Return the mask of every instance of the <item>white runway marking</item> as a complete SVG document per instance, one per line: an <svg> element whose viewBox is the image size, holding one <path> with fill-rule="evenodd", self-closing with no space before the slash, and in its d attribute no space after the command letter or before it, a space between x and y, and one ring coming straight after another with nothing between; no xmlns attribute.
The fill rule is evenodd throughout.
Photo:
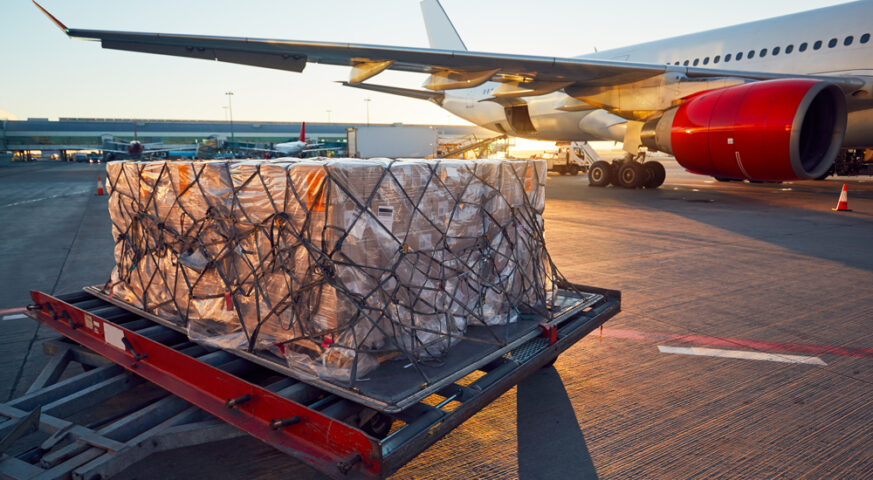
<svg viewBox="0 0 873 480"><path fill-rule="evenodd" d="M6 315L2 317L3 321L27 318L27 316L23 314L14 314L12 315Z"/></svg>
<svg viewBox="0 0 873 480"><path fill-rule="evenodd" d="M3 208L21 205L59 198L66 197L77 196L85 194L89 192L89 190L79 189L76 191L66 193L62 193L50 196L31 199L21 200L16 202L10 203L0 206L0 208Z"/></svg>
<svg viewBox="0 0 873 480"><path fill-rule="evenodd" d="M697 347L679 347L663 346L659 345L658 349L663 353L718 357L725 358L770 361L788 363L794 363L825 366L828 365L818 357L781 354L775 354L753 351L717 349Z"/></svg>

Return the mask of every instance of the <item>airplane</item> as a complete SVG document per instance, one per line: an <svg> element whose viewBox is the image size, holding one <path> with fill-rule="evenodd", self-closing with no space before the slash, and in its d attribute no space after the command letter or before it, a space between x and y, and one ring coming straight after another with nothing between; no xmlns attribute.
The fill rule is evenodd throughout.
<svg viewBox="0 0 873 480"><path fill-rule="evenodd" d="M873 44L870 40L873 0L865 0L570 58L477 52L468 50L438 0L422 0L421 7L431 49L356 44L70 29L37 4L42 11L71 38L99 40L103 48L204 59L299 72L309 63L351 66L350 76L344 85L431 101L464 119L497 132L537 140L566 141L622 141L626 159L610 163L598 161L589 168L589 185L656 188L664 182L665 170L661 162L645 161L645 151L670 153L688 171L725 180L777 181L824 178L833 172L851 171L873 142ZM420 90L364 82L387 70L430 74Z"/></svg>
<svg viewBox="0 0 873 480"><path fill-rule="evenodd" d="M164 155L172 156L187 155L195 156L197 152L197 145L166 145L160 142L150 143L145 143L135 140L129 142L121 140L108 138L104 139L99 149L103 152L104 159L108 161L119 159L134 159L149 158Z"/></svg>
<svg viewBox="0 0 873 480"><path fill-rule="evenodd" d="M140 142L138 138L136 120L133 124L134 139L130 142L112 137L111 135L104 135L101 142L100 150L102 151L104 160L108 161L125 158L134 159L148 158L165 154L169 155L172 152L193 152L195 155L199 147L196 145L178 145L166 146L162 142L144 143Z"/></svg>
<svg viewBox="0 0 873 480"><path fill-rule="evenodd" d="M301 128L300 136L298 141L289 140L288 142L278 143L267 149L250 147L241 147L242 150L253 151L257 151L278 154L285 157L301 157L307 153L312 152L341 150L341 147L321 147L322 143L309 143L305 136L305 122L303 122Z"/></svg>

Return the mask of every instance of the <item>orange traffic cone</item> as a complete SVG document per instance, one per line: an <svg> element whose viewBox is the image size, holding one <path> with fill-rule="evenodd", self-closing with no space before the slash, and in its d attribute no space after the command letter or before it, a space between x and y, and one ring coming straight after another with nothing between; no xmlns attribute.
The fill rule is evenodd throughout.
<svg viewBox="0 0 873 480"><path fill-rule="evenodd" d="M101 179L98 175L97 188L97 194L95 195L101 196L105 194L101 180Z"/></svg>
<svg viewBox="0 0 873 480"><path fill-rule="evenodd" d="M834 212L845 211L852 211L848 208L847 197L847 186L848 185L844 184L840 195L837 207L832 209Z"/></svg>

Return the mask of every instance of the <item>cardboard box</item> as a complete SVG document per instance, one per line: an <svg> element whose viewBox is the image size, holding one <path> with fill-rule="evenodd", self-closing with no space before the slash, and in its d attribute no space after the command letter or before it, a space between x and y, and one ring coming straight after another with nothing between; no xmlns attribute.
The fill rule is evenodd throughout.
<svg viewBox="0 0 873 480"><path fill-rule="evenodd" d="M347 382L374 369L381 359L402 356L414 362L442 356L472 327L505 325L526 309L543 308L549 275L542 233L546 164L538 160L513 161L308 159L279 161L141 162L112 162L107 165L116 262L112 277L114 294L139 307L186 326L191 339L229 349L269 349L284 356L291 365L316 376Z"/></svg>

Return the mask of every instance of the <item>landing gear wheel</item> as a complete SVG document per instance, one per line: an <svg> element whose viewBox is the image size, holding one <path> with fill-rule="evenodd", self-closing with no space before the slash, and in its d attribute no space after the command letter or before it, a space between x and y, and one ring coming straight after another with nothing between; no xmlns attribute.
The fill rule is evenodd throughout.
<svg viewBox="0 0 873 480"><path fill-rule="evenodd" d="M648 161L643 164L643 166L647 175L644 187L648 189L652 189L660 187L665 181L666 174L664 166L660 162L654 161Z"/></svg>
<svg viewBox="0 0 873 480"><path fill-rule="evenodd" d="M393 424L393 420L391 417L381 413L376 413L373 417L362 426L361 430L375 438L380 439L384 439L390 431Z"/></svg>
<svg viewBox="0 0 873 480"><path fill-rule="evenodd" d="M624 164L622 161L616 161L611 164L611 177L610 182L613 186L617 187L621 186L618 175L619 171Z"/></svg>
<svg viewBox="0 0 873 480"><path fill-rule="evenodd" d="M630 161L622 164L618 171L617 179L620 186L625 188L629 188L633 189L641 187L646 179L646 175L644 167L640 164L634 161Z"/></svg>
<svg viewBox="0 0 873 480"><path fill-rule="evenodd" d="M600 187L606 186L611 182L613 175L613 171L610 164L601 160L594 163L590 168L588 174L589 182L589 186Z"/></svg>

